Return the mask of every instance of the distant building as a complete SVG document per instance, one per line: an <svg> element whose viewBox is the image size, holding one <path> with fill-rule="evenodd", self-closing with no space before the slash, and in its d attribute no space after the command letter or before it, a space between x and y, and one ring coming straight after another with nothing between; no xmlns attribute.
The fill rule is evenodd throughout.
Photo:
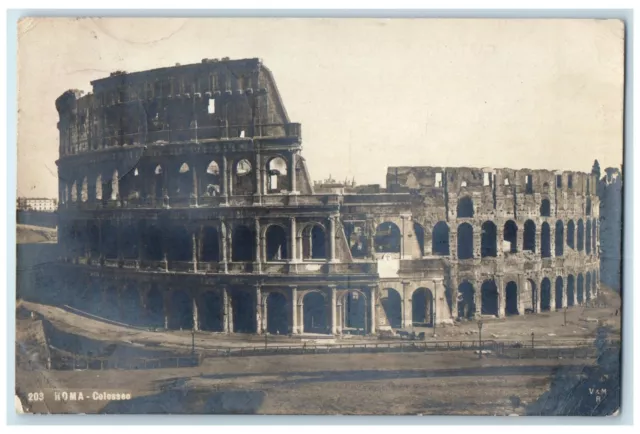
<svg viewBox="0 0 640 434"><path fill-rule="evenodd" d="M57 199L41 198L17 198L17 211L24 211L28 210L30 211L51 212L55 212L57 209Z"/></svg>

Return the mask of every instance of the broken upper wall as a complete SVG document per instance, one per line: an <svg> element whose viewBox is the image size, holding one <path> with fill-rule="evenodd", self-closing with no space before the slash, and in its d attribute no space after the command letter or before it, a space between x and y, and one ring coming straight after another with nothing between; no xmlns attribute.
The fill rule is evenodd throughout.
<svg viewBox="0 0 640 434"><path fill-rule="evenodd" d="M290 123L272 74L258 59L229 60L203 59L202 63L156 69L133 73L117 71L105 78L93 81L93 92L83 96L79 91L67 91L55 101L59 113L60 149L61 156L113 146L133 145L157 142L182 142L199 139L231 137L300 136L299 125Z"/></svg>

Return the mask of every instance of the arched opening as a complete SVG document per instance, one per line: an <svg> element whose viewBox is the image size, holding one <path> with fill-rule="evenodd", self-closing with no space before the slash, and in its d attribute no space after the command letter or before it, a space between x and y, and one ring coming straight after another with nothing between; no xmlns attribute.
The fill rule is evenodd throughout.
<svg viewBox="0 0 640 434"><path fill-rule="evenodd" d="M216 197L221 195L221 179L219 166L217 162L214 160L209 163L205 172L204 181L205 188L204 189L204 196L211 197Z"/></svg>
<svg viewBox="0 0 640 434"><path fill-rule="evenodd" d="M555 257L563 257L564 237L564 226L562 220L557 220L555 228Z"/></svg>
<svg viewBox="0 0 640 434"><path fill-rule="evenodd" d="M541 283L540 307L541 311L549 311L551 308L551 284L549 278L544 278Z"/></svg>
<svg viewBox="0 0 640 434"><path fill-rule="evenodd" d="M285 335L288 333L288 316L287 307L288 305L286 297L281 293L277 292L270 292L266 299L267 307L267 330L270 334Z"/></svg>
<svg viewBox="0 0 640 434"><path fill-rule="evenodd" d="M573 275L569 275L567 278L567 306L570 307L574 306L575 294L575 279Z"/></svg>
<svg viewBox="0 0 640 434"><path fill-rule="evenodd" d="M546 199L542 199L540 207L540 216L545 217L550 217L551 215L551 210L550 203L549 199L544 198Z"/></svg>
<svg viewBox="0 0 640 434"><path fill-rule="evenodd" d="M327 307L325 297L321 294L317 292L311 292L304 295L303 300L303 332L308 333L327 333L331 331L328 328Z"/></svg>
<svg viewBox="0 0 640 434"><path fill-rule="evenodd" d="M361 222L344 222L344 228L345 234L353 258L362 258L366 257L369 248L365 231L365 225Z"/></svg>
<svg viewBox="0 0 640 434"><path fill-rule="evenodd" d="M424 256L425 238L424 228L419 224L415 222L413 224L414 232L419 249L420 257Z"/></svg>
<svg viewBox="0 0 640 434"><path fill-rule="evenodd" d="M247 159L240 159L233 167L233 195L248 195L252 194L254 190L253 185L252 166L251 162Z"/></svg>
<svg viewBox="0 0 640 434"><path fill-rule="evenodd" d="M367 326L366 303L366 297L360 291L350 291L345 294L343 301L343 309L344 327L348 329L354 329L366 331Z"/></svg>
<svg viewBox="0 0 640 434"><path fill-rule="evenodd" d="M417 288L412 295L412 324L415 326L433 326L434 306L435 308L433 294L431 290L427 288Z"/></svg>
<svg viewBox="0 0 640 434"><path fill-rule="evenodd" d="M584 224L582 219L578 219L577 232L577 250L579 251L583 251L584 249Z"/></svg>
<svg viewBox="0 0 640 434"><path fill-rule="evenodd" d="M287 237L285 229L278 225L270 225L266 231L266 261L278 261L286 259L289 257L287 246Z"/></svg>
<svg viewBox="0 0 640 434"><path fill-rule="evenodd" d="M496 284L493 280L487 280L482 283L481 290L481 315L491 315L498 316L498 292Z"/></svg>
<svg viewBox="0 0 640 434"><path fill-rule="evenodd" d="M106 259L116 259L118 256L118 237L116 229L110 220L104 220L102 223L102 250Z"/></svg>
<svg viewBox="0 0 640 434"><path fill-rule="evenodd" d="M517 253L517 243L518 229L516 224L513 220L508 220L505 224L503 229L504 233L503 238L504 239L503 250L512 253Z"/></svg>
<svg viewBox="0 0 640 434"><path fill-rule="evenodd" d="M569 248L574 249L575 249L575 225L573 221L574 220L569 220L569 221L567 225L567 244Z"/></svg>
<svg viewBox="0 0 640 434"><path fill-rule="evenodd" d="M323 259L327 259L326 244L326 238L324 228L317 224L312 224L305 227L302 232L302 247L303 259L308 260Z"/></svg>
<svg viewBox="0 0 640 434"><path fill-rule="evenodd" d="M207 262L219 262L220 260L219 231L214 227L208 226L203 228L202 249L202 261Z"/></svg>
<svg viewBox="0 0 640 434"><path fill-rule="evenodd" d="M584 303L584 276L580 273L577 278L577 301L580 306Z"/></svg>
<svg viewBox="0 0 640 434"><path fill-rule="evenodd" d="M441 221L435 225L433 229L432 240L432 254L442 256L447 256L450 254L449 241L449 227L445 222Z"/></svg>
<svg viewBox="0 0 640 434"><path fill-rule="evenodd" d="M142 319L141 312L143 311L141 301L140 294L136 287L129 283L120 293L120 302L119 304L121 308L121 321L128 324L135 325L140 324Z"/></svg>
<svg viewBox="0 0 640 434"><path fill-rule="evenodd" d="M254 231L243 225L239 225L233 229L232 238L232 261L237 262L247 262L255 260L255 231Z"/></svg>
<svg viewBox="0 0 640 434"><path fill-rule="evenodd" d="M526 284L531 303L530 302L529 312L533 313L537 312L538 298L537 286L533 280L529 279L527 279Z"/></svg>
<svg viewBox="0 0 640 434"><path fill-rule="evenodd" d="M224 309L223 298L218 291L206 291L200 295L197 305L198 309L199 328L203 331L220 332L224 331Z"/></svg>
<svg viewBox="0 0 640 434"><path fill-rule="evenodd" d="M154 287L147 293L146 300L146 310L149 320L150 325L155 326L164 327L164 303L163 296L160 290Z"/></svg>
<svg viewBox="0 0 640 434"><path fill-rule="evenodd" d="M465 281L459 285L458 290L457 306L458 308L458 317L461 318L471 319L474 316L476 307L475 306L475 300L474 289L472 285L467 281Z"/></svg>
<svg viewBox="0 0 640 434"><path fill-rule="evenodd" d="M541 257L546 258L551 257L551 240L550 227L547 222L543 222L541 229L541 242L540 247L541 253Z"/></svg>
<svg viewBox="0 0 640 434"><path fill-rule="evenodd" d="M400 293L392 288L385 288L382 292L381 302L389 324L393 328L402 328L402 303Z"/></svg>
<svg viewBox="0 0 640 434"><path fill-rule="evenodd" d="M591 215L591 199L588 197L587 196L585 207L585 213L587 216Z"/></svg>
<svg viewBox="0 0 640 434"><path fill-rule="evenodd" d="M175 290L171 297L171 308L170 310L171 314L169 324L169 329L176 329L189 330L194 329L193 302L190 296L184 290Z"/></svg>
<svg viewBox="0 0 640 434"><path fill-rule="evenodd" d="M192 237L188 230L181 226L173 226L168 230L167 238L169 241L167 252L168 259L172 261L189 262L193 260Z"/></svg>
<svg viewBox="0 0 640 434"><path fill-rule="evenodd" d="M587 255L591 254L591 248L592 244L591 239L591 231L592 233L591 224L591 220L588 219L586 223L585 240L585 250Z"/></svg>
<svg viewBox="0 0 640 434"><path fill-rule="evenodd" d="M233 332L238 333L256 333L256 301L254 296L250 292L241 290L236 290L231 293L232 316L233 322Z"/></svg>
<svg viewBox="0 0 640 434"><path fill-rule="evenodd" d="M563 287L564 285L562 277L560 277L560 276L556 278L555 287L555 306L557 310L562 309L563 305L563 293L564 289Z"/></svg>
<svg viewBox="0 0 640 434"><path fill-rule="evenodd" d="M535 223L531 220L527 220L524 226L523 249L524 251L528 251L535 252L535 248L536 228Z"/></svg>
<svg viewBox="0 0 640 434"><path fill-rule="evenodd" d="M590 301L592 297L591 296L591 273L587 272L585 276L585 281L586 279L585 285L585 289L586 301Z"/></svg>
<svg viewBox="0 0 640 434"><path fill-rule="evenodd" d="M94 259L98 259L101 253L100 250L100 232L96 224L89 224L88 232L90 257Z"/></svg>
<svg viewBox="0 0 640 434"><path fill-rule="evenodd" d="M474 215L474 209L473 200L468 196L463 196L458 200L457 209L457 218L472 218Z"/></svg>
<svg viewBox="0 0 640 434"><path fill-rule="evenodd" d="M383 222L376 229L375 237L374 239L375 251L379 253L399 253L401 246L401 232L397 225L391 222Z"/></svg>
<svg viewBox="0 0 640 434"><path fill-rule="evenodd" d="M132 224L128 224L121 228L122 234L121 238L122 244L121 250L124 259L139 259L139 246L138 246L140 234L138 228ZM143 248L143 254L146 254L146 243L144 243Z"/></svg>
<svg viewBox="0 0 640 434"><path fill-rule="evenodd" d="M276 193L290 190L287 166L287 161L283 158L278 156L268 161L267 166L267 193Z"/></svg>
<svg viewBox="0 0 640 434"><path fill-rule="evenodd" d="M164 194L163 195L164 182L163 169L161 165L157 165L154 171L154 197L161 200L163 198Z"/></svg>
<svg viewBox="0 0 640 434"><path fill-rule="evenodd" d="M193 176L190 168L187 163L183 163L179 168L176 182L175 191L176 195L180 197L189 197L193 190Z"/></svg>
<svg viewBox="0 0 640 434"><path fill-rule="evenodd" d="M458 259L469 259L473 258L473 227L468 223L463 223L458 226L457 237L457 249Z"/></svg>
<svg viewBox="0 0 640 434"><path fill-rule="evenodd" d="M147 226L145 232L143 249L144 255L144 259L155 261L160 261L164 259L163 246L162 240L164 236L163 231L155 225L151 224L152 225Z"/></svg>
<svg viewBox="0 0 640 434"><path fill-rule="evenodd" d="M517 283L513 281L509 281L506 286L505 295L506 300L505 303L505 315L518 315L519 311L518 306L518 292Z"/></svg>
<svg viewBox="0 0 640 434"><path fill-rule="evenodd" d="M497 229L495 224L491 221L487 221L482 224L481 243L481 257L497 257Z"/></svg>

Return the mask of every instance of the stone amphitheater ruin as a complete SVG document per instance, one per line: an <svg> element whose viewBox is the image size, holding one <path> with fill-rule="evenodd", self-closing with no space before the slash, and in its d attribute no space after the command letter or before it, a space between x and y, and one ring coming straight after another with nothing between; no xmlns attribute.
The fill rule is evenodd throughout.
<svg viewBox="0 0 640 434"><path fill-rule="evenodd" d="M113 306L123 320L142 325L219 332L273 333L277 334L375 332L391 328L438 325L462 318L497 317L552 311L583 304L597 295L599 287L599 202L596 175L569 171L456 167L388 167L385 186L313 183L301 151L301 125L290 121L271 72L259 59L230 60L224 59L133 73L118 72L92 82L93 93L68 90L55 101L59 117L59 259L49 284L70 289L89 306Z"/></svg>

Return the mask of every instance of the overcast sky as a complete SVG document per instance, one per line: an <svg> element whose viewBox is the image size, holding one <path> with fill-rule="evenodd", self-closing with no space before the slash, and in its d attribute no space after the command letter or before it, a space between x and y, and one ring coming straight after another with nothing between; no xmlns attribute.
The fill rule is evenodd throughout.
<svg viewBox="0 0 640 434"><path fill-rule="evenodd" d="M501 167L589 171L596 158L603 168L622 164L624 33L622 22L603 20L576 20L282 19L26 19L19 25L19 88L18 195L56 197L58 145L56 98L70 87L91 91L89 82L116 70L137 71L166 66L199 62L204 58L261 58L273 73L291 121L302 123L303 152L313 179L355 177L357 184L385 183L386 167L406 165Z"/></svg>

